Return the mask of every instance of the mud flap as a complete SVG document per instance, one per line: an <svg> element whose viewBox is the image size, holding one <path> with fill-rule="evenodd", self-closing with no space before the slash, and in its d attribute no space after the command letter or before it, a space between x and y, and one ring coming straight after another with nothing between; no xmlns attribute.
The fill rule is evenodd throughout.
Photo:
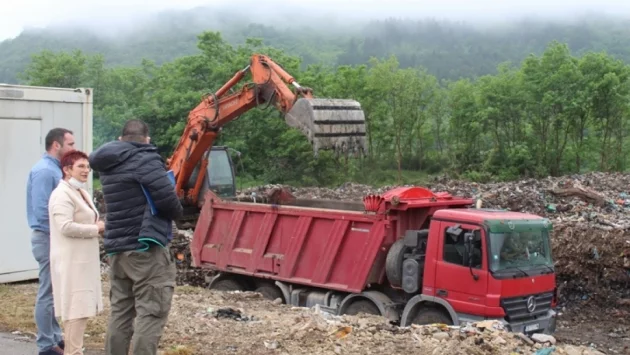
<svg viewBox="0 0 630 355"><path fill-rule="evenodd" d="M362 156L367 154L368 148L364 113L359 102L352 100L299 98L293 107L285 116L285 120L289 126L300 130L308 139L312 146L316 157L320 150L333 150L337 155L354 156Z"/></svg>

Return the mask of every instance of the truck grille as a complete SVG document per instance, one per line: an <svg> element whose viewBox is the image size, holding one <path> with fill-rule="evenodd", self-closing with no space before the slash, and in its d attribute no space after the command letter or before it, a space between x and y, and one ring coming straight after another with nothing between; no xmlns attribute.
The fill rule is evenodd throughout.
<svg viewBox="0 0 630 355"><path fill-rule="evenodd" d="M532 320L539 316L546 314L550 309L553 296L552 292L545 293L501 299L501 305L506 314L505 321L512 322L518 322ZM528 310L528 305L531 306L530 296L536 305L532 312L530 307Z"/></svg>

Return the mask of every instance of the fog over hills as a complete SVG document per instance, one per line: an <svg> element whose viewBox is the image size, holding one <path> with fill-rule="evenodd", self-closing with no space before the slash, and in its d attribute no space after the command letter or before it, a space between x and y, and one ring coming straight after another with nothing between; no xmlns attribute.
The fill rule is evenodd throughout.
<svg viewBox="0 0 630 355"><path fill-rule="evenodd" d="M131 0L126 2L116 1L107 5L74 3L76 8L63 12L52 5L38 6L19 35L0 42L0 82L19 83L17 74L28 64L31 55L42 50L69 51L77 49L90 54L102 53L108 66L138 65L144 57L160 64L178 57L197 53L197 36L204 31L218 31L231 43L238 44L251 37L262 38L265 43L302 57L304 65L319 63L330 65L366 63L371 56L384 57L395 54L403 67L421 65L440 78L452 79L477 76L495 72L497 64L506 61L517 63L530 53L540 54L550 42L555 40L568 43L572 51L578 55L587 51L605 51L630 62L630 5L611 1L550 1L473 2L458 0L443 1L439 5L428 1L337 1L323 0L307 4L277 0L264 2L254 1L216 1L208 6L204 1L188 0L175 5L159 1L148 8L142 3ZM43 17L46 12L57 14L57 19L37 22L36 18ZM11 32L0 26L0 38L7 38ZM12 9L1 17L10 18ZM74 0L62 0L58 5ZM31 0L32 6L40 0ZM38 22L46 25L34 27Z"/></svg>

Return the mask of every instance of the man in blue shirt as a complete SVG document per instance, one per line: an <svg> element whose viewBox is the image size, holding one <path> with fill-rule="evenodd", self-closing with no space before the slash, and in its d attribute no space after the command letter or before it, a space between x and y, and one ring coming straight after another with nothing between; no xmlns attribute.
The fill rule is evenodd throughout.
<svg viewBox="0 0 630 355"><path fill-rule="evenodd" d="M26 196L27 200L27 217L29 225L32 230L31 241L33 254L39 265L39 286L35 308L35 319L38 330L37 343L40 355L52 355L63 354L64 343L62 337L62 331L54 315L53 297L49 261L50 239L48 204L49 198L52 192L57 186L62 176L60 164L60 159L66 152L74 150L75 143L72 131L62 128L55 128L49 131L45 139L45 146L46 152L43 156L33 167L28 176Z"/></svg>

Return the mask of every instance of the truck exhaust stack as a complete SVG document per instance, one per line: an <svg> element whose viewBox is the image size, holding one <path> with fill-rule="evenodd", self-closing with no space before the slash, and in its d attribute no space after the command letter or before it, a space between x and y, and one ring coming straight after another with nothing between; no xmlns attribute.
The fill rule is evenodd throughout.
<svg viewBox="0 0 630 355"><path fill-rule="evenodd" d="M354 100L338 99L326 99L300 98L295 103L292 108L285 116L285 120L289 126L298 129L307 136L317 157L319 150L333 150L337 155L354 156L366 155L368 151L364 113L359 102Z"/></svg>

